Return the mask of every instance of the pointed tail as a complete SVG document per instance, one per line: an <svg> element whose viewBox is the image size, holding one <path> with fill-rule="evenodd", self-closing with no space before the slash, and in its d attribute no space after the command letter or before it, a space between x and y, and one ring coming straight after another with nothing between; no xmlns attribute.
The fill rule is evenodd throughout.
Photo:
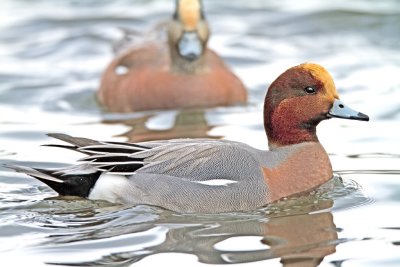
<svg viewBox="0 0 400 267"><path fill-rule="evenodd" d="M67 174L62 170L47 170L43 169L26 167L8 164L5 164L4 167L15 170L16 172L23 173L35 178L44 183L54 190L60 195L65 196L71 196L88 197L92 188L96 182L99 177L101 173L100 171L89 172L77 174Z"/></svg>

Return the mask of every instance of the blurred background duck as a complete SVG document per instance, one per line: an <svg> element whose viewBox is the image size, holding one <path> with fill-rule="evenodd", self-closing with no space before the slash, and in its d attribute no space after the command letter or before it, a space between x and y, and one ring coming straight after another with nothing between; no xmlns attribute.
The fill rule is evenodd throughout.
<svg viewBox="0 0 400 267"><path fill-rule="evenodd" d="M243 84L235 74L229 69L218 55L207 47L208 40L210 35L208 23L205 19L201 0L176 0L176 6L173 19L166 24L166 41L154 36L149 35L145 38L130 45L130 48L124 48L109 65L102 76L100 88L98 92L98 101L108 110L114 112L128 112L159 109L169 109L203 107L226 106L245 103L247 99L247 93Z"/></svg>

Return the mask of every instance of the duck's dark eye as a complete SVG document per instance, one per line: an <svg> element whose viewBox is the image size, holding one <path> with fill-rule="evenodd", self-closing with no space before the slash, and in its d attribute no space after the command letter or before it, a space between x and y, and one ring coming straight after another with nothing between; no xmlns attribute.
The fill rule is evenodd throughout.
<svg viewBox="0 0 400 267"><path fill-rule="evenodd" d="M315 88L311 86L306 86L308 87L304 88L304 91L308 94L312 94L316 93L316 89Z"/></svg>

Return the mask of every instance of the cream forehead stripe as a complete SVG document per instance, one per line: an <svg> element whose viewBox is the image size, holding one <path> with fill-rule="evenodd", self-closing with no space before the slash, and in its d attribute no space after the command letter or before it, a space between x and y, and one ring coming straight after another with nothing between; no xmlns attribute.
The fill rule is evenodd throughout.
<svg viewBox="0 0 400 267"><path fill-rule="evenodd" d="M332 95L333 98L338 98L338 96L334 82L333 78L332 77L326 69L321 66L317 64L308 63L304 63L304 64L299 65L299 67L304 69L310 71L313 76L322 82L327 90L327 93Z"/></svg>
<svg viewBox="0 0 400 267"><path fill-rule="evenodd" d="M196 30L195 29L200 19L201 13L201 7L200 0L180 0L179 2L179 6L178 10L180 19L182 21L184 29L188 31Z"/></svg>

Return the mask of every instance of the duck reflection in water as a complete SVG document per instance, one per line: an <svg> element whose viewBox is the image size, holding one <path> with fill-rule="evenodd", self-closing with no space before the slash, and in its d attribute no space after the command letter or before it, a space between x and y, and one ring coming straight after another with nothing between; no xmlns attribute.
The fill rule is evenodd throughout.
<svg viewBox="0 0 400 267"><path fill-rule="evenodd" d="M103 120L102 123L109 124L121 124L121 123L130 128L129 130L123 133L117 134L120 137L126 137L128 142L141 142L159 140L164 140L184 138L208 138L219 139L224 136L212 135L208 134L212 129L219 125L209 125L206 116L205 110L201 109L186 109L184 110L178 110L176 114L171 114L173 117L173 122L172 126L165 129L151 129L147 125L151 119L155 119L163 114L153 113L130 119Z"/></svg>
<svg viewBox="0 0 400 267"><path fill-rule="evenodd" d="M332 215L330 212L322 212L314 214L304 213L271 217L266 220L235 220L223 222L221 221L217 227L211 223L209 228L202 228L196 229L196 227L188 233L186 229L171 229L167 236L165 243L153 249L160 252L172 252L191 253L195 254L200 262L212 264L239 263L252 262L276 258L281 258L281 262L283 266L318 266L325 256L335 252L335 248L338 238ZM229 239L237 239L235 244L241 244L240 237L260 237L260 246L255 250L247 250L245 245L241 245L241 249L231 250L232 245L226 246L228 249L218 249L218 245ZM320 202L318 208L327 208L332 205L333 201L329 200ZM285 208L289 207L284 203ZM247 241L242 244L249 244ZM265 245L265 249L261 248Z"/></svg>
<svg viewBox="0 0 400 267"><path fill-rule="evenodd" d="M281 262L283 266L318 266L325 256L335 252L335 245L338 239L333 219L332 214L327 212L312 214L300 214L296 215L271 218L267 222L263 223L256 221L234 221L223 223L218 227L214 228L192 230L191 232L195 237L187 233L187 229L173 229L168 233L166 242L158 247L152 249L161 252L172 252L191 253L195 254L200 262L212 264L237 263L241 263L252 262L276 258L281 258ZM260 237L260 243L265 245L265 249L260 248L255 250L246 250L245 246L242 247L243 251L227 249L223 250L216 249L218 244L229 238L236 239L240 245L240 237L253 236ZM248 241L242 243L249 244Z"/></svg>
<svg viewBox="0 0 400 267"><path fill-rule="evenodd" d="M142 240L150 240L159 239L145 234L158 227L167 229L164 239L157 245L151 246L140 244L141 249L120 253L113 253L97 261L80 263L86 265L131 264L153 255L165 253L178 253L189 254L197 256L199 262L210 264L225 264L253 262L279 258L282 266L300 266L309 267L318 266L326 256L335 252L335 247L339 243L336 226L333 221L333 215L329 210L333 205L333 200L326 198L322 199L315 196L306 196L275 203L253 213L239 213L215 215L184 215L162 210L156 219L147 223L140 222L126 227L122 234L119 229L118 234L108 231L108 235L104 232L98 236L90 235L89 239L107 240L111 236L124 234L128 235L133 233L138 235L122 241L124 246L137 246L138 238ZM62 243L79 242L72 237L66 241L64 236ZM251 241L240 238L252 237ZM299 204L293 209L294 202ZM120 218L117 214L115 220ZM89 249L85 243L85 249Z"/></svg>

